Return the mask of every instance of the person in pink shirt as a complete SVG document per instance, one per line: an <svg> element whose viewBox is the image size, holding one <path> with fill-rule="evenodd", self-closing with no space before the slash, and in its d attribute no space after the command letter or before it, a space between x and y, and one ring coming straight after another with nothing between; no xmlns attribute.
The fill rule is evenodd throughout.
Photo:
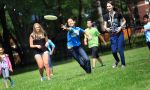
<svg viewBox="0 0 150 90"><path fill-rule="evenodd" d="M7 80L9 80L11 84L11 88L12 87L14 86L14 82L11 78L9 74L9 71L13 72L12 66L10 61L9 58L8 54L6 54L5 55L4 50L1 46L0 49L0 76L2 73L2 75L4 79L4 83L6 88L8 88Z"/></svg>

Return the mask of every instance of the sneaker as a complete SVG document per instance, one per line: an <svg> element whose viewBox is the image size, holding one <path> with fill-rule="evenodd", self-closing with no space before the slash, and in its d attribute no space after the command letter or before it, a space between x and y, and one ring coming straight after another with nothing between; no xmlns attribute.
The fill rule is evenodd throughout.
<svg viewBox="0 0 150 90"><path fill-rule="evenodd" d="M41 77L41 82L44 81L44 77Z"/></svg>
<svg viewBox="0 0 150 90"><path fill-rule="evenodd" d="M105 64L102 64L101 67L106 66Z"/></svg>
<svg viewBox="0 0 150 90"><path fill-rule="evenodd" d="M11 87L14 87L14 81L12 79L11 83Z"/></svg>
<svg viewBox="0 0 150 90"><path fill-rule="evenodd" d="M122 65L121 68L125 68L125 65Z"/></svg>
<svg viewBox="0 0 150 90"><path fill-rule="evenodd" d="M117 66L115 63L112 67L112 68L116 68Z"/></svg>
<svg viewBox="0 0 150 90"><path fill-rule="evenodd" d="M52 76L53 76L53 74L49 74Z"/></svg>
<svg viewBox="0 0 150 90"><path fill-rule="evenodd" d="M48 76L48 80L51 80L50 76L49 78Z"/></svg>

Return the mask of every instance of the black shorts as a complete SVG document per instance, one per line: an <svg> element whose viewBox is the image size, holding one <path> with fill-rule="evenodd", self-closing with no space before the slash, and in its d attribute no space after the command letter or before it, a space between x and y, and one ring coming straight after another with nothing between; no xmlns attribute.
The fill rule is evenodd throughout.
<svg viewBox="0 0 150 90"><path fill-rule="evenodd" d="M33 51L34 55L38 54L42 54L46 51L47 51L49 50L45 47L40 48L42 49L34 48Z"/></svg>
<svg viewBox="0 0 150 90"><path fill-rule="evenodd" d="M95 46L91 48L92 56L94 58L99 58L98 52L98 48L99 47Z"/></svg>
<svg viewBox="0 0 150 90"><path fill-rule="evenodd" d="M147 42L147 45L150 51L150 42Z"/></svg>

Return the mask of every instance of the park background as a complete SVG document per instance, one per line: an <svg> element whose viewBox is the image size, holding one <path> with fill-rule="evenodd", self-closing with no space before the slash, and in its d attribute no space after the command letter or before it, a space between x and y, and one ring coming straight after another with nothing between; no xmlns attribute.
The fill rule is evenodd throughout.
<svg viewBox="0 0 150 90"><path fill-rule="evenodd" d="M95 25L104 37L108 44L105 46L100 40L100 46L99 48L100 52L99 54L103 56L101 57L105 59L108 64L105 69L110 69L110 72L114 73L115 72L118 74L123 72L120 70L117 72L112 70L112 72L110 68L113 61L111 56L109 40L109 34L103 31L103 15L107 12L106 7L106 2L109 0L10 0L1 0L0 3L0 43L5 47L5 52L9 54L11 62L15 71L13 75L16 75L16 80L19 73L24 75L23 71L24 72L30 72L27 74L33 74L29 71L36 73L37 71L36 64L33 56L32 51L29 47L29 36L32 30L33 23L37 22L41 23L44 28L49 36L50 39L55 43L56 47L54 54L52 57L53 62L56 67L56 73L63 73L63 71L58 72L63 68L65 64L69 63L68 66L70 69L70 65L73 69L74 62L72 62L72 58L67 49L66 44L66 33L60 28L61 24L65 24L67 18L72 17L78 20L76 24L84 29L86 28L86 21L91 18L95 23ZM114 0L115 4L118 9L124 16L127 21L126 25L124 29L125 42L126 46L126 53L127 64L135 63L127 68L128 70L125 71L125 73L132 73L131 69L135 70L139 67L134 64L142 62L146 62L143 66L142 70L145 70L143 77L146 76L148 65L149 61L148 56L148 52L146 46L145 38L142 30L143 24L142 18L144 14L150 15L150 0ZM59 18L54 21L45 20L43 15L55 15ZM69 69L65 69L67 73L67 71L74 77L75 72L72 73ZM90 55L89 49L86 47L84 47L87 53ZM67 74L66 76L62 76L63 80L67 80L65 77L70 75ZM97 68L95 75L96 74L101 74ZM109 76L109 71L105 71L103 72ZM78 79L82 79L82 75L75 81L78 81ZM132 57L134 61L129 61ZM90 76L85 76L84 80ZM145 89L149 90L149 86ZM81 88L81 90L87 89L85 88ZM82 69L81 72L79 71L78 73L82 73ZM138 60L144 60L139 62ZM133 76L136 76L135 72ZM74 65L78 68L76 64ZM102 89L107 89L106 87ZM132 55L130 58L130 54ZM137 78L134 79L137 80ZM93 86L90 87L93 88ZM26 78L28 77L23 77ZM17 89L20 90L22 89Z"/></svg>

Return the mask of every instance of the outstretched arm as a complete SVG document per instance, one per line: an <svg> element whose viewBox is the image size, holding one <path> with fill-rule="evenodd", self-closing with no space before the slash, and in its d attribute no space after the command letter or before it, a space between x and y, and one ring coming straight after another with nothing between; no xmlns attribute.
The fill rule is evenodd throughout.
<svg viewBox="0 0 150 90"><path fill-rule="evenodd" d="M68 31L72 29L70 28L65 25L61 24L61 28L64 30Z"/></svg>
<svg viewBox="0 0 150 90"><path fill-rule="evenodd" d="M87 45L87 38L85 34L84 37L84 45Z"/></svg>
<svg viewBox="0 0 150 90"><path fill-rule="evenodd" d="M101 39L106 46L106 42L102 36L103 35L99 35L100 41Z"/></svg>

